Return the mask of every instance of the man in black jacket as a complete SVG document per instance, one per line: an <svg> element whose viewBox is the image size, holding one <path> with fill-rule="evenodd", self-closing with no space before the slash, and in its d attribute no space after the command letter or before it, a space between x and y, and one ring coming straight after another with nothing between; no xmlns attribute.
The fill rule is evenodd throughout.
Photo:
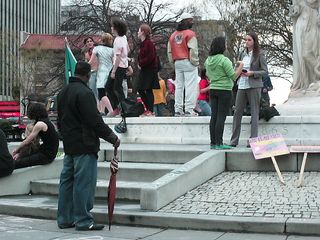
<svg viewBox="0 0 320 240"><path fill-rule="evenodd" d="M70 228L75 226L76 230L101 230L104 226L100 224L96 224L90 211L93 207L97 176L97 154L99 150L100 144L99 138L102 138L117 147L120 145L120 141L110 128L104 122L97 109L95 97L91 89L87 86L90 76L90 65L85 62L77 62L75 70L75 77L71 77L68 85L64 87L58 95L57 101L58 105L58 127L62 136L65 155L64 162L64 166L60 178L58 209L58 213L57 220L59 228Z"/></svg>
<svg viewBox="0 0 320 240"><path fill-rule="evenodd" d="M14 168L14 161L10 153L9 152L7 144L6 137L3 131L0 128L0 177L4 177L9 175L13 172Z"/></svg>

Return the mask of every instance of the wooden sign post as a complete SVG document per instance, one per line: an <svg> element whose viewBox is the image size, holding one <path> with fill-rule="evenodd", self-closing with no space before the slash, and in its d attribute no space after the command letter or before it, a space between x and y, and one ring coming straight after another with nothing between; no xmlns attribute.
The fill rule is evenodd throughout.
<svg viewBox="0 0 320 240"><path fill-rule="evenodd" d="M298 182L297 187L301 187L303 182L303 176L307 159L308 153L319 153L320 151L320 146L291 146L290 148L290 152L303 153L303 160L301 166Z"/></svg>
<svg viewBox="0 0 320 240"><path fill-rule="evenodd" d="M270 157L278 176L281 183L285 184L283 177L279 169L275 156L289 154L289 151L284 139L281 134L270 134L272 135L268 135L260 136L255 138L251 138L249 139L249 143L253 153L256 160Z"/></svg>

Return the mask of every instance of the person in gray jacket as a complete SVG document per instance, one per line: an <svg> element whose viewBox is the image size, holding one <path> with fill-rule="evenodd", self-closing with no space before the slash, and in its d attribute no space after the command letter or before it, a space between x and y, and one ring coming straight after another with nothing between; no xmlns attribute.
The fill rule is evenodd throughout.
<svg viewBox="0 0 320 240"><path fill-rule="evenodd" d="M238 81L238 91L236 96L235 109L233 120L232 134L230 142L230 146L235 147L238 145L240 136L242 116L247 103L249 102L251 113L251 133L250 138L258 136L258 127L259 113L261 93L261 88L263 87L262 76L268 73L267 62L264 53L260 48L257 34L254 32L249 32L245 38L246 44L245 52L244 50L239 58L244 64L241 76Z"/></svg>

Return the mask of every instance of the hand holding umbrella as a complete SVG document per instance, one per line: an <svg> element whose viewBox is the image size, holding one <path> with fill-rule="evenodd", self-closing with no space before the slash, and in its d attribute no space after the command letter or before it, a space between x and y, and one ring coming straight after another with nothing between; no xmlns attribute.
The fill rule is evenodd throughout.
<svg viewBox="0 0 320 240"><path fill-rule="evenodd" d="M118 162L117 151L119 144L120 146L120 141L118 140L116 144L114 146L114 155L112 161L111 159L110 168L111 174L109 182L108 193L108 211L109 227L109 231L111 228L111 226L114 208L115 201L116 195L116 174L118 170Z"/></svg>

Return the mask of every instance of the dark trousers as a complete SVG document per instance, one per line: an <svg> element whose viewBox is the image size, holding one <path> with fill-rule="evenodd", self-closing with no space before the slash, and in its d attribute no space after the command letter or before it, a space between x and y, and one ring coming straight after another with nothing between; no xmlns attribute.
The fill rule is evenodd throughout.
<svg viewBox="0 0 320 240"><path fill-rule="evenodd" d="M11 175L13 171L13 168L0 168L0 178L3 177Z"/></svg>
<svg viewBox="0 0 320 240"><path fill-rule="evenodd" d="M105 87L106 89L107 95L110 101L112 106L114 109L118 107L119 103L123 101L125 98L122 85L123 80L126 78L126 68L122 68L118 67L115 73L115 79L111 79L109 74L108 80Z"/></svg>
<svg viewBox="0 0 320 240"><path fill-rule="evenodd" d="M230 109L230 105L232 100L232 91L226 90L212 90L211 88L210 92L211 108L212 113L210 121L210 137L211 145L222 145L223 143L223 139L224 125L225 121Z"/></svg>
<svg viewBox="0 0 320 240"><path fill-rule="evenodd" d="M49 159L47 156L40 152L39 152L18 159L14 162L15 164L15 169L23 168L28 167L39 165L43 165L51 163L54 159Z"/></svg>
<svg viewBox="0 0 320 240"><path fill-rule="evenodd" d="M138 91L141 98L145 105L147 110L151 112L153 112L154 101L154 97L152 89L148 89L146 90L140 90Z"/></svg>

